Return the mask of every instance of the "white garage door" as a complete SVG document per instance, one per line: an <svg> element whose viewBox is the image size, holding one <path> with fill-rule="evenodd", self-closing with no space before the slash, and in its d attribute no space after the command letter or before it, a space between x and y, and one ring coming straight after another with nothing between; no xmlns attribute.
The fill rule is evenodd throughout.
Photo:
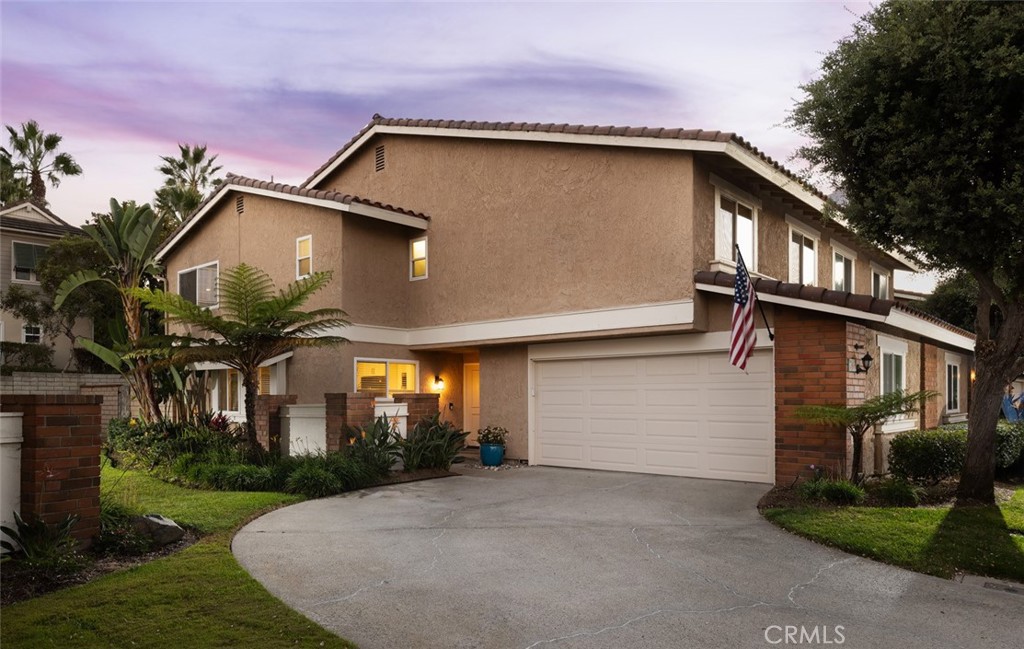
<svg viewBox="0 0 1024 649"><path fill-rule="evenodd" d="M748 375L728 364L727 352L611 358L539 361L535 364L536 413L535 462L546 465L772 483L774 479L774 415L772 351L756 351L748 363Z"/></svg>

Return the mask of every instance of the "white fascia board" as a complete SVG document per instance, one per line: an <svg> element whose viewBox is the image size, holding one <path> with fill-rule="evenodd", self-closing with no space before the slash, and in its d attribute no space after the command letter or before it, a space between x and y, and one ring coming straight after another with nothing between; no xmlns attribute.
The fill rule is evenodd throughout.
<svg viewBox="0 0 1024 649"><path fill-rule="evenodd" d="M193 370L204 371L231 369L228 365L220 362L201 362L192 364ZM289 358L293 356L295 352L286 352L261 363L259 367L269 367Z"/></svg>
<svg viewBox="0 0 1024 649"><path fill-rule="evenodd" d="M355 142L341 155L336 159L325 169L307 182L299 186L303 188L315 189L317 185L332 173L349 158L359 151L366 142L379 132L378 130L379 126L372 127Z"/></svg>
<svg viewBox="0 0 1024 649"><path fill-rule="evenodd" d="M0 215L13 215L18 211L24 208L35 213L44 219L48 223L55 225L70 225L53 217L42 210L37 206L30 202L11 206L0 211ZM17 218L15 215L11 217Z"/></svg>
<svg viewBox="0 0 1024 649"><path fill-rule="evenodd" d="M398 224L420 230L428 230L429 223L426 219L388 210L374 206L354 202L348 205L348 210L352 213L384 221Z"/></svg>
<svg viewBox="0 0 1024 649"><path fill-rule="evenodd" d="M528 348L528 358L532 361L542 361L585 358L611 358L625 356L645 356L715 352L727 352L730 348L731 333L727 331L722 332L677 334L672 335L572 342L530 344ZM755 349L770 349L775 345L769 338L767 329L758 329Z"/></svg>
<svg viewBox="0 0 1024 649"><path fill-rule="evenodd" d="M164 243L156 253L155 258L158 262L162 262L166 253L171 249L191 231L195 226L209 211L215 207L226 194L233 189L238 189L237 185L226 183L221 185L219 189L204 207L188 221L183 229L168 241Z"/></svg>
<svg viewBox="0 0 1024 649"><path fill-rule="evenodd" d="M827 304L769 294L757 294L757 299L763 302L832 314L868 321L883 323L914 334L973 353L974 349L974 340L967 336L954 332L932 322L894 308L887 317L854 309ZM731 296L735 293L733 288L699 283L695 285L697 290Z"/></svg>
<svg viewBox="0 0 1024 649"><path fill-rule="evenodd" d="M343 336L351 341L406 346L428 346L558 335L687 324L693 323L694 310L693 301L689 299L671 302L569 313L544 315L409 329L356 324L330 331L324 334Z"/></svg>

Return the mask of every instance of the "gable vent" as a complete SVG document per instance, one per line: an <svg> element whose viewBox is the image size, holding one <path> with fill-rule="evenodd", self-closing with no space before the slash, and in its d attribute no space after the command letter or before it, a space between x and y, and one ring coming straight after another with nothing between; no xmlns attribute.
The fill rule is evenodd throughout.
<svg viewBox="0 0 1024 649"><path fill-rule="evenodd" d="M375 150L375 171L378 172L383 171L385 167L385 150L384 145L378 145Z"/></svg>
<svg viewBox="0 0 1024 649"><path fill-rule="evenodd" d="M236 199L235 205L237 214L242 215L244 212L244 196L238 195Z"/></svg>

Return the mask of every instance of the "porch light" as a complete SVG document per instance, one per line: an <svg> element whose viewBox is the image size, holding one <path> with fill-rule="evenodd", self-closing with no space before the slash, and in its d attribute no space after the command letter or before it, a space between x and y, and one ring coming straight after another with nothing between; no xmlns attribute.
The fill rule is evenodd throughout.
<svg viewBox="0 0 1024 649"><path fill-rule="evenodd" d="M850 360L850 366L852 367L852 371L857 374L863 373L867 373L871 367L874 359L869 353L865 353L858 361L856 358ZM855 344L853 349L858 350L864 349L864 346L860 344Z"/></svg>
<svg viewBox="0 0 1024 649"><path fill-rule="evenodd" d="M973 368L970 371L970 381L972 385L976 380L976 370L977 369Z"/></svg>
<svg viewBox="0 0 1024 649"><path fill-rule="evenodd" d="M444 381L439 375L435 374L433 382L433 390L441 392L444 388Z"/></svg>

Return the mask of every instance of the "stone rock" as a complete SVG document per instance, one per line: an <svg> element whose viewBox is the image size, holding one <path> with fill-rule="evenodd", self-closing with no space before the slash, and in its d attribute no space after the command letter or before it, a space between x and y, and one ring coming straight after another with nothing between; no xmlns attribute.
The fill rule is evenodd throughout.
<svg viewBox="0 0 1024 649"><path fill-rule="evenodd" d="M137 532L151 539L158 548L181 540L186 532L172 520L157 514L149 514L142 516L136 516L132 518L132 525Z"/></svg>

